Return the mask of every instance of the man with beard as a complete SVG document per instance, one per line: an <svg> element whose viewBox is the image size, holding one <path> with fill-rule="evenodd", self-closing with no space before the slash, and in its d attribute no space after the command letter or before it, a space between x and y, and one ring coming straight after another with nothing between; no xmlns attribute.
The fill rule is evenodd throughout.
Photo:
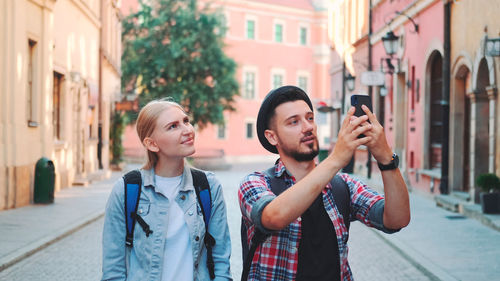
<svg viewBox="0 0 500 281"><path fill-rule="evenodd" d="M238 196L249 246L255 233L264 234L264 241L258 244L254 254L247 257L251 260L248 276L242 276L251 280L353 280L347 259L348 221L358 220L367 226L374 227L387 233L393 233L406 226L410 220L409 198L407 188L398 168L398 157L392 151L386 140L383 128L367 107L362 106L366 115L359 117L353 116L354 108L350 108L338 134L338 138L332 153L318 165L314 160L318 153L317 127L315 123L312 104L306 93L294 86L284 86L271 91L265 98L258 113L257 130L259 141L267 150L280 156L273 169L263 172L255 172L245 177L240 186ZM365 145L378 162L383 179L385 196L378 193L359 181L346 174L339 174L341 184L332 185L332 179L350 160L354 152L359 145ZM346 188L347 219L339 210L343 199L334 196L333 188ZM271 183L276 184L276 179L282 181L285 190L277 196L272 192ZM362 138L357 137L362 134L366 135Z"/></svg>

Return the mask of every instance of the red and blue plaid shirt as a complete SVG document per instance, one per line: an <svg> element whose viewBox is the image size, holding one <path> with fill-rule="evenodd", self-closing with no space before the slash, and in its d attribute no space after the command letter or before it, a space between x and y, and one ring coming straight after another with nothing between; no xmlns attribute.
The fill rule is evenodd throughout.
<svg viewBox="0 0 500 281"><path fill-rule="evenodd" d="M240 207L247 230L247 237L249 245L256 227L270 234L266 239L257 249L253 258L248 280L295 280L298 266L298 249L301 238L301 216L281 230L271 232L263 227L260 220L263 208L276 197L269 188L270 178L263 173L255 172L245 177L240 186L238 193ZM335 228L340 258L341 280L353 280L347 257L348 253L347 241L348 237L348 230L341 215L334 202L330 182L322 192L325 209ZM346 174L339 174L347 184L350 190L351 206L351 218L358 220L369 226L373 226L368 215L371 207L377 202L384 199L380 194ZM283 163L280 159L276 164L274 172L276 177L283 177L288 188L296 183L295 178L287 173Z"/></svg>

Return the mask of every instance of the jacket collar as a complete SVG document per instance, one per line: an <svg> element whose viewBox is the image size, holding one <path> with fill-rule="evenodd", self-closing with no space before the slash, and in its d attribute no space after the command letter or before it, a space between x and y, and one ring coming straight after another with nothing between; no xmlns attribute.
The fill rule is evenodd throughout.
<svg viewBox="0 0 500 281"><path fill-rule="evenodd" d="M190 167L188 165L184 165L184 170L182 176L180 191L185 191L194 190L193 180ZM144 187L148 187L149 186L156 190L155 174L154 169L154 168L147 170L142 168L143 174Z"/></svg>

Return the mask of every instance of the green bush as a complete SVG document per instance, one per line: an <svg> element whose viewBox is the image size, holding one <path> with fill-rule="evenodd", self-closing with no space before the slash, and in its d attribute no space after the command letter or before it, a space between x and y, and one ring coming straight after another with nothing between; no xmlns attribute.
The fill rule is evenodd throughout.
<svg viewBox="0 0 500 281"><path fill-rule="evenodd" d="M492 173L488 173L486 174L482 174L478 176L476 180L476 184L480 187L483 192L498 191L500 191L500 178L496 175Z"/></svg>
<svg viewBox="0 0 500 281"><path fill-rule="evenodd" d="M124 151L122 141L122 137L125 127L126 122L124 114L117 111L113 114L111 122L110 134L111 148L111 158L112 156L111 163L114 164L118 164L123 161L123 153Z"/></svg>

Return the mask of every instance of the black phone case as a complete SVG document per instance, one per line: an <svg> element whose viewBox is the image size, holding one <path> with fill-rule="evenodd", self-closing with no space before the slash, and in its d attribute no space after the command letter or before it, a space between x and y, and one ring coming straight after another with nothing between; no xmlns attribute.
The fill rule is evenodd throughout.
<svg viewBox="0 0 500 281"><path fill-rule="evenodd" d="M371 99L369 96L365 95L352 95L351 98L351 105L355 107L355 111L354 116L361 117L359 116L366 115L364 111L362 110L361 105L365 105L373 112Z"/></svg>
<svg viewBox="0 0 500 281"><path fill-rule="evenodd" d="M371 112L373 112L371 99L369 96L365 95L352 95L351 98L351 105L355 107L355 111L354 116L360 117L361 116L366 115L366 113L362 110L361 106L364 104L365 105L369 108ZM364 134L360 134L357 138L362 138L366 136ZM367 122L371 123L369 120Z"/></svg>

